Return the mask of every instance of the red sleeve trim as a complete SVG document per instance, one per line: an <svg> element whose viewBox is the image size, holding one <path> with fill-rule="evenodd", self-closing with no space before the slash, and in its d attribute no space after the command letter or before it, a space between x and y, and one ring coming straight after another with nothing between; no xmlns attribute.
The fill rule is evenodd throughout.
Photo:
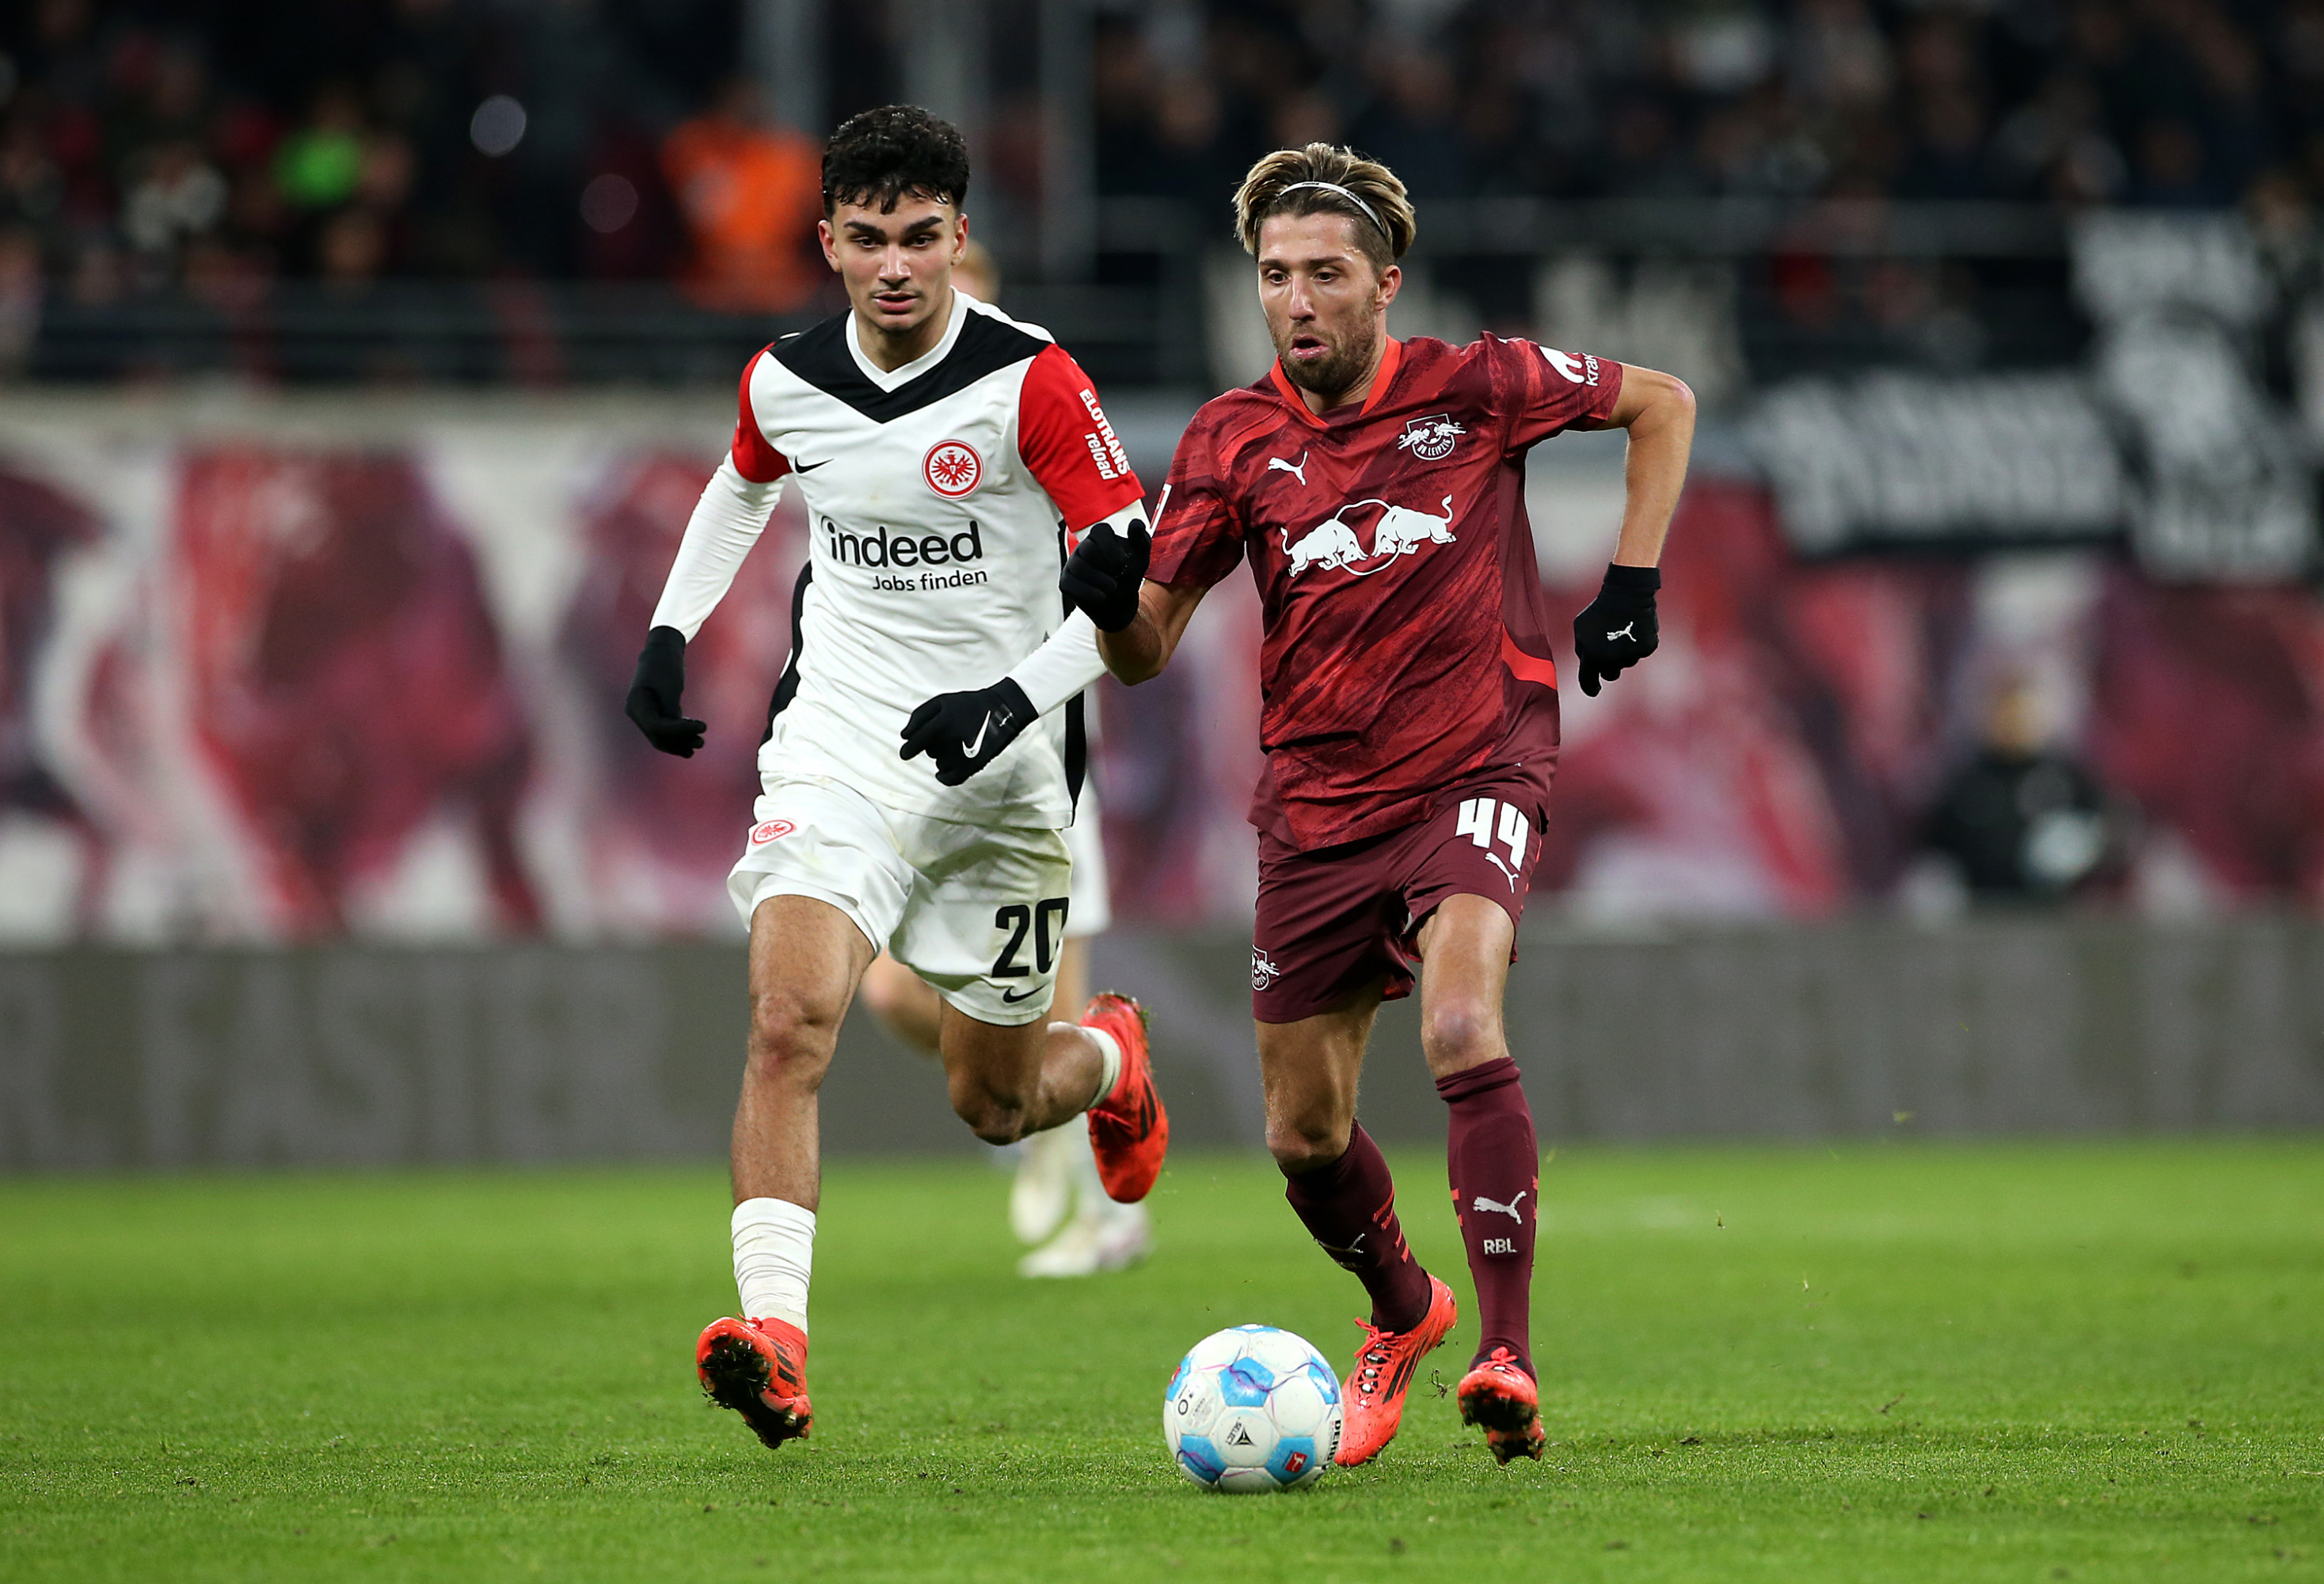
<svg viewBox="0 0 2324 1584"><path fill-rule="evenodd" d="M752 399L752 384L760 362L771 347L756 354L746 367L739 387L738 421L730 452L734 467L744 478L756 483L770 483L790 472L790 461L768 442L756 420Z"/></svg>
<svg viewBox="0 0 2324 1584"><path fill-rule="evenodd" d="M1053 344L1038 353L1028 366L1019 392L1019 454L1026 467L1056 506L1070 530L1076 533L1144 498L1144 492L1086 375L1063 348Z"/></svg>
<svg viewBox="0 0 2324 1584"><path fill-rule="evenodd" d="M1500 659L1518 680L1556 689L1556 674L1554 660L1529 655L1519 649L1514 638L1505 628L1502 640Z"/></svg>

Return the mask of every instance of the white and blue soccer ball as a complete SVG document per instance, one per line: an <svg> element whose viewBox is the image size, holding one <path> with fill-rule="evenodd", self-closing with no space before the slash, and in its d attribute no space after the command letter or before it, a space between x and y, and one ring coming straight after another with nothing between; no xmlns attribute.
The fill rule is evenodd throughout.
<svg viewBox="0 0 2324 1584"><path fill-rule="evenodd" d="M1174 1462L1185 1477L1204 1488L1233 1492L1268 1492L1305 1488L1333 1464L1344 1424L1340 1383L1325 1358L1302 1337L1273 1327L1247 1323L1203 1339L1182 1360L1167 1390L1163 1411L1165 1438Z"/></svg>

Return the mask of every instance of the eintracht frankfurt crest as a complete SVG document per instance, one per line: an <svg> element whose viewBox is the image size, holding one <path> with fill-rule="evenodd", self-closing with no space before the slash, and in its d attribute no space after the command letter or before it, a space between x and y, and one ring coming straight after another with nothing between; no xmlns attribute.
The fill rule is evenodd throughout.
<svg viewBox="0 0 2324 1584"><path fill-rule="evenodd" d="M924 459L924 473L929 487L938 495L951 499L964 496L974 491L981 480L981 459L973 449L961 440L946 440L931 448Z"/></svg>

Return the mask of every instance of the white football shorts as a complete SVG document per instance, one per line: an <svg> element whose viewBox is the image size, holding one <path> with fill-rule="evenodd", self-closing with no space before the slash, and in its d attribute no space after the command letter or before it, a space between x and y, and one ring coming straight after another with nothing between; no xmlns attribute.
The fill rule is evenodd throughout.
<svg viewBox="0 0 2324 1584"><path fill-rule="evenodd" d="M1066 939L1081 939L1102 933L1111 926L1110 881L1094 786L1085 781L1077 801L1075 823L1063 831L1072 863L1069 915L1065 931Z"/></svg>
<svg viewBox="0 0 2324 1584"><path fill-rule="evenodd" d="M1069 918L1073 864L1061 831L1038 828L990 828L905 813L875 803L853 789L825 778L770 778L765 779L744 853L729 875L728 889L747 926L761 903L775 895L802 895L823 901L844 912L874 946L888 950L964 1014L991 1025L1018 1025L1044 1018L1051 1005L1057 959Z"/></svg>

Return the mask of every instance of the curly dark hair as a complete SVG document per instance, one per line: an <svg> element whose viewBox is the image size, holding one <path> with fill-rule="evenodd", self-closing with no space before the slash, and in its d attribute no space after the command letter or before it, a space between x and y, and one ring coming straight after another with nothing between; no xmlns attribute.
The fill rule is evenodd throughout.
<svg viewBox="0 0 2324 1584"><path fill-rule="evenodd" d="M955 127L917 106L890 105L862 112L842 124L831 136L822 163L823 202L827 218L841 202L857 203L891 213L899 200L909 193L959 208L964 201L971 176L966 141Z"/></svg>

